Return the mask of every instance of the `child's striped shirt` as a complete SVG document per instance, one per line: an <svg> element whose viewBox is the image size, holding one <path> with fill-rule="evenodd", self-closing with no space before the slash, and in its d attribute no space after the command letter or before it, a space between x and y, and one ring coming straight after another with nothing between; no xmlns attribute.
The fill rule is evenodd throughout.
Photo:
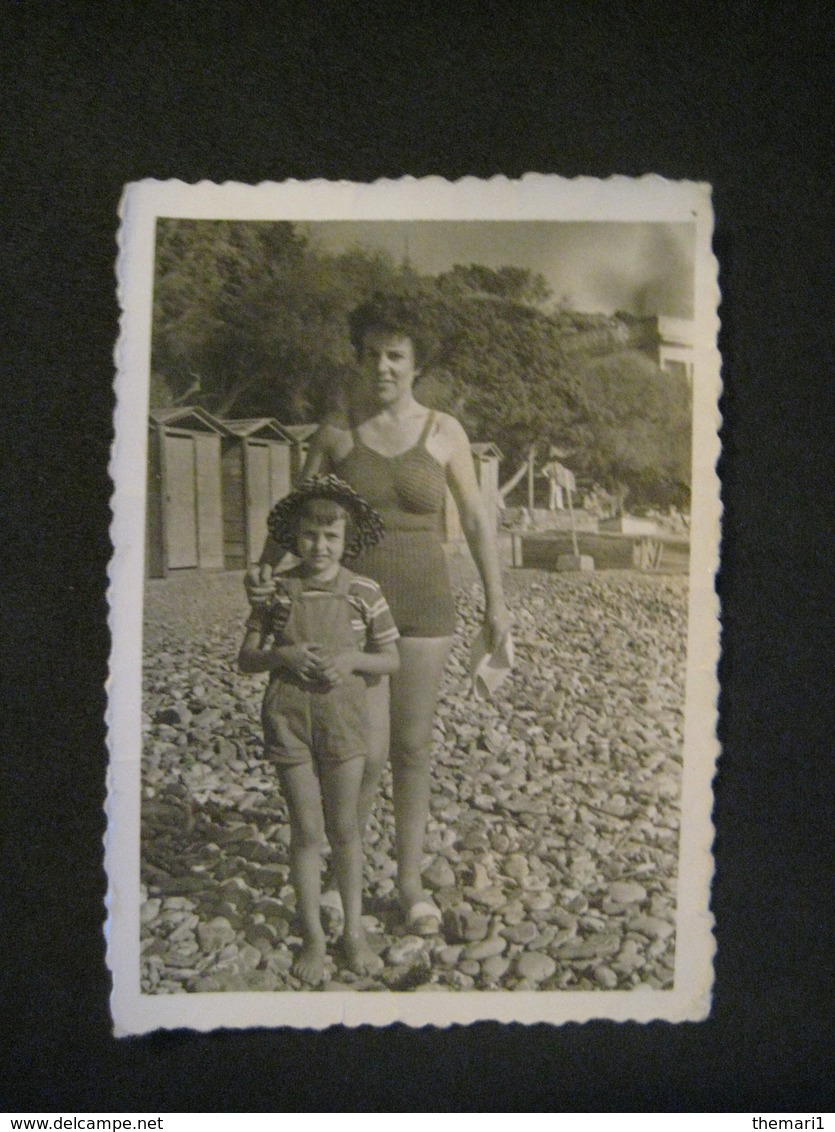
<svg viewBox="0 0 835 1132"><path fill-rule="evenodd" d="M395 642L400 636L387 602L378 584L370 578L348 572L350 576L348 586L347 599L352 608L352 627L357 637L357 645L365 651L374 651L382 646ZM247 629L259 629L265 637L271 634L280 642L284 626L288 621L293 600L281 574L275 575L275 596L271 605L263 609L253 609L247 623ZM304 585L304 592L308 598L318 592L328 596L337 584L335 579L328 583ZM294 570L287 573L298 576Z"/></svg>

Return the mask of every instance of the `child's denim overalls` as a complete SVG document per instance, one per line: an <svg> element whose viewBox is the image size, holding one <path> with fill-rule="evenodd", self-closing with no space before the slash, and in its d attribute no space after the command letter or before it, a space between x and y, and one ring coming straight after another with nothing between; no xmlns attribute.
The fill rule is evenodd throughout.
<svg viewBox="0 0 835 1132"><path fill-rule="evenodd" d="M330 689L307 682L288 672L279 669L273 676L265 694L262 715L267 757L282 765L297 765L314 760L317 765L339 763L357 757L365 757L367 752L366 682L360 674L348 673L338 687ZM286 578L284 582L291 599L290 614L280 636L283 644L307 643L320 645L327 651L361 648L351 623L356 613L348 599L349 572L341 568L331 590L303 590L301 578Z"/></svg>

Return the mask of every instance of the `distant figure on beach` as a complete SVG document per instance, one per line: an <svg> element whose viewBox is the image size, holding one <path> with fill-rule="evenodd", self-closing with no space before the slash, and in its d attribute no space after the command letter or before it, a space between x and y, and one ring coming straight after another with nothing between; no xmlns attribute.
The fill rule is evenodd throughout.
<svg viewBox="0 0 835 1132"><path fill-rule="evenodd" d="M541 470L541 474L545 477L548 482L549 490L549 497L548 506L550 511L563 510L564 506L562 487L560 480L560 473L562 466L555 461L551 461L544 466Z"/></svg>

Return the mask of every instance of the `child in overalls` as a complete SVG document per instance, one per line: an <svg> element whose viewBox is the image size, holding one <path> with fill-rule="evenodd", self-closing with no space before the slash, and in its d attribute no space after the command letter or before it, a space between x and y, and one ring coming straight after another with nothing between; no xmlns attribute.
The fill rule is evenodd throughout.
<svg viewBox="0 0 835 1132"><path fill-rule="evenodd" d="M273 508L268 520L269 535L284 549L292 551L301 562L276 578L273 603L253 610L239 657L241 671L271 673L261 712L267 755L276 763L289 812L291 829L290 862L304 944L293 965L295 975L312 986L323 980L326 944L320 916L322 843L326 832L344 911L343 953L348 968L359 974L370 974L383 966L366 939L361 922L362 856L357 807L367 748L366 680L392 673L399 667L398 632L378 584L347 570L340 562L381 540L383 524L378 514L344 482L332 475L309 479Z"/></svg>

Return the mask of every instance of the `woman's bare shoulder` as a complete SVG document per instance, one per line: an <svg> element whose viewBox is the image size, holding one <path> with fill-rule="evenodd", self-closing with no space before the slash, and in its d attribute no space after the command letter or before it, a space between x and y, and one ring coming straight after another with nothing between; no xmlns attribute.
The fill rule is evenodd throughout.
<svg viewBox="0 0 835 1132"><path fill-rule="evenodd" d="M344 440L345 435L350 433L350 423L344 413L331 413L320 424L314 438L319 445L326 449L330 448L334 443L338 444Z"/></svg>
<svg viewBox="0 0 835 1132"><path fill-rule="evenodd" d="M330 462L341 460L345 456L352 446L352 440L350 424L346 416L338 414L330 414L320 425L318 430L311 439L311 452L317 452L323 455Z"/></svg>
<svg viewBox="0 0 835 1132"><path fill-rule="evenodd" d="M436 436L452 443L468 442L466 431L460 421L453 415L436 409L435 414L434 431Z"/></svg>
<svg viewBox="0 0 835 1132"><path fill-rule="evenodd" d="M323 417L321 423L321 428L333 429L337 431L350 431L351 425L347 410L342 407L335 407L327 412Z"/></svg>

